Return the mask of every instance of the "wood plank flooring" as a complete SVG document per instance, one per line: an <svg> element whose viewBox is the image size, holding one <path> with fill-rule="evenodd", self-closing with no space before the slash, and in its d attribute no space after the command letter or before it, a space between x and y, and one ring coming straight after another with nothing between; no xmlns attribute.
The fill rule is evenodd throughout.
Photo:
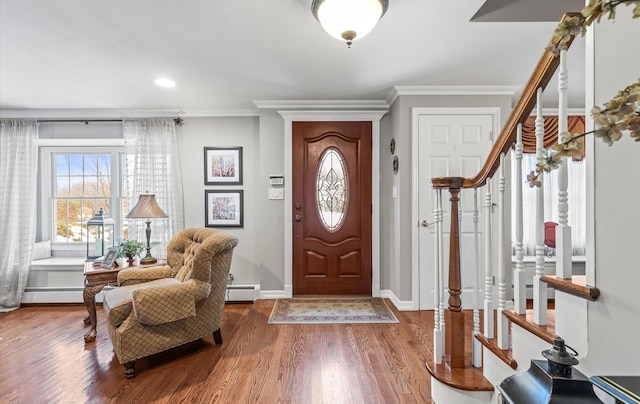
<svg viewBox="0 0 640 404"><path fill-rule="evenodd" d="M223 344L215 345L210 335L201 341L137 362L137 378L127 380L113 350L107 332L102 308L98 307L98 336L95 343L85 344L82 337L86 329L82 320L87 311L81 306L34 306L21 308L13 312L0 314L0 403L315 403L430 403L430 376L425 367L425 359L432 355L433 311L398 312L388 303L401 323L395 324L350 324L270 325L266 324L275 300L260 300L253 304L230 304L226 306L222 327Z"/></svg>

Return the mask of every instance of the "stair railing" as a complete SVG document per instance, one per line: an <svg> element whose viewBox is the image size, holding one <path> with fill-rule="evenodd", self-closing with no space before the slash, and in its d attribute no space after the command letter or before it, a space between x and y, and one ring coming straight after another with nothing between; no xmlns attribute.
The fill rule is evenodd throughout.
<svg viewBox="0 0 640 404"><path fill-rule="evenodd" d="M437 177L431 179L432 186L436 191L436 206L442 207L442 190L449 190L451 209L448 278L448 306L443 313L438 310L437 335L441 338L434 338L434 363L441 363L443 356L450 368L465 368L465 335L461 296L459 200L460 190L485 188L485 203L484 318L484 334L487 339L494 338L494 310L497 310L498 345L500 349L508 349L508 322L502 313L507 309L506 300L507 291L506 276L507 267L512 268L505 260L505 247L510 251L510 238L506 237L505 218L509 213L505 207L505 194L507 190L504 169L504 160L511 149L515 147L516 166L512 175L517 175L523 181L521 164L522 156L521 126L537 105L536 137L538 150L543 148L542 139L544 133L542 111L542 92L546 87L557 69L561 65L560 77L558 87L560 94L560 115L564 115L558 131L566 130L566 119L567 79L565 59L566 50L559 55L548 51L544 52L494 144L485 163L479 172L473 177ZM539 255L538 250L543 254L544 231L542 203L542 187L538 192L536 252L536 275L534 279L534 321L538 324L546 324L546 285L539 280L544 273L544 255ZM526 301L522 255L522 184L516 190L516 269L514 275L514 310L520 314L524 314ZM491 217L494 205L489 187L485 186L502 166L498 179L498 271L498 301L496 306L493 300L494 271L492 270ZM568 248L568 273L570 277L571 238L565 215L558 236L562 237L563 248ZM560 203L566 203L566 172L560 182ZM436 251L441 251L443 243L441 232L436 232ZM473 334L479 329L479 316L474 315ZM437 267L436 287L443 278ZM565 14L563 21L579 14ZM442 224L442 217L436 215L436 222ZM563 276L567 276L566 264L562 269ZM551 42L557 45L559 38L553 37ZM442 350L442 334L444 334L444 350ZM566 213L566 204L562 209L561 214ZM565 261L567 256L566 251L562 253ZM439 301L444 296L440 290ZM479 349L477 344L473 344L474 349ZM566 45L568 49L573 38ZM444 317L444 327L440 324ZM477 352L471 356L477 358ZM539 129L538 120L542 122Z"/></svg>

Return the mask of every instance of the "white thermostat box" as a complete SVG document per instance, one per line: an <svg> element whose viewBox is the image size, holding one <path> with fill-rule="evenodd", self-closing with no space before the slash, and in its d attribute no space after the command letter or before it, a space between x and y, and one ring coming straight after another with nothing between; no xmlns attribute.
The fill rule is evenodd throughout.
<svg viewBox="0 0 640 404"><path fill-rule="evenodd" d="M283 175L271 175L270 178L270 185L275 186L285 185L284 184L284 179Z"/></svg>

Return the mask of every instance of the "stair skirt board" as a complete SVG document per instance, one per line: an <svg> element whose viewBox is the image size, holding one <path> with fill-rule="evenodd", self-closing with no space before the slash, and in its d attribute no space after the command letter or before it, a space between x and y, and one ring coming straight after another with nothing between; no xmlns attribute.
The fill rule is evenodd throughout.
<svg viewBox="0 0 640 404"><path fill-rule="evenodd" d="M499 385L507 377L521 371L513 369L497 356L489 349L483 346L483 375L489 382L495 386ZM527 367L529 364L527 361ZM522 367L519 364L518 367Z"/></svg>
<svg viewBox="0 0 640 404"><path fill-rule="evenodd" d="M549 349L552 346L548 342L516 324L511 323L512 353L512 357L517 361L518 366L515 372L520 372L528 370L532 359L538 359L542 360L546 359L542 355L542 351Z"/></svg>
<svg viewBox="0 0 640 404"><path fill-rule="evenodd" d="M431 397L434 404L487 404L491 403L494 392L490 391L476 391L460 390L440 382L435 377L431 377Z"/></svg>

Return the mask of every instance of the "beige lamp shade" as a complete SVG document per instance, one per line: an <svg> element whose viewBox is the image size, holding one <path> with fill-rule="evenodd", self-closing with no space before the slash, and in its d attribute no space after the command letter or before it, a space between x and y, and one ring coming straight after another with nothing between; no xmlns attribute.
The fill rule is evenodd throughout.
<svg viewBox="0 0 640 404"><path fill-rule="evenodd" d="M165 218L169 216L158 206L154 194L141 194L137 203L127 215L126 218L146 218L146 231L145 229L147 243L146 250L147 252L145 257L141 259L140 264L144 265L149 264L153 264L157 262L157 259L151 256L151 249L150 242L151 230L150 226L151 222L149 219L154 218Z"/></svg>
<svg viewBox="0 0 640 404"><path fill-rule="evenodd" d="M141 194L137 203L133 208L127 215L126 218L165 218L169 216L158 206L154 194Z"/></svg>

